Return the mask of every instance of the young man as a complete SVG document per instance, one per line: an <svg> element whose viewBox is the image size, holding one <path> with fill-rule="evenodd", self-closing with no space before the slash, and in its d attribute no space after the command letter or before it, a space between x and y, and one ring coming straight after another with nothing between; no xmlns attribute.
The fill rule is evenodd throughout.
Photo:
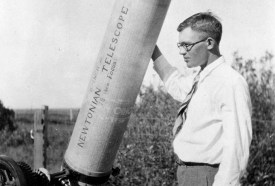
<svg viewBox="0 0 275 186"><path fill-rule="evenodd" d="M178 47L183 58L189 68L201 66L201 69L194 79L182 76L177 70L168 63L156 45L152 57L155 69L164 83L168 93L175 99L183 102L179 110L173 131L175 137L173 143L173 148L178 160L177 180L180 186L202 186L211 185L215 186L240 185L240 179L245 171L249 155L249 148L252 138L251 115L251 103L248 86L246 82L242 76L225 63L225 59L221 55L219 49L219 45L222 33L222 26L219 20L209 12L192 15L178 26L179 38Z"/></svg>

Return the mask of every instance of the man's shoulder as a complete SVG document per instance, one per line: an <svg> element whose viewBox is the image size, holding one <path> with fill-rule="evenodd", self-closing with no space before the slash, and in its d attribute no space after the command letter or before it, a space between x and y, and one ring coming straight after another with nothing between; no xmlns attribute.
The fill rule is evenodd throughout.
<svg viewBox="0 0 275 186"><path fill-rule="evenodd" d="M243 76L229 65L225 63L223 63L218 67L214 73L217 78L220 78L221 82L228 85L232 85L242 84L246 84L246 81Z"/></svg>

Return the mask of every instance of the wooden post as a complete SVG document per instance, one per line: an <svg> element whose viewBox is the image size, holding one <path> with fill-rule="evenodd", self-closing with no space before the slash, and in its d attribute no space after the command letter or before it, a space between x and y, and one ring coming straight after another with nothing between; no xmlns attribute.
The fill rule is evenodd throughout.
<svg viewBox="0 0 275 186"><path fill-rule="evenodd" d="M48 106L43 106L43 108L39 110L36 111L34 115L34 128L33 132L34 138L34 169L37 169L42 167L46 168L46 159L47 161L46 151L48 142L47 135L47 126Z"/></svg>
<svg viewBox="0 0 275 186"><path fill-rule="evenodd" d="M74 109L70 108L70 120L71 124L73 120L73 110Z"/></svg>

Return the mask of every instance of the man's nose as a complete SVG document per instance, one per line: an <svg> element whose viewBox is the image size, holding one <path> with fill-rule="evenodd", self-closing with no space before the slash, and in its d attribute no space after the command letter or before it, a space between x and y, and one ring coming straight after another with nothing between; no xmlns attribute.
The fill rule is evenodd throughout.
<svg viewBox="0 0 275 186"><path fill-rule="evenodd" d="M182 55L186 55L187 52L185 48L183 47L178 48L180 49L179 54Z"/></svg>

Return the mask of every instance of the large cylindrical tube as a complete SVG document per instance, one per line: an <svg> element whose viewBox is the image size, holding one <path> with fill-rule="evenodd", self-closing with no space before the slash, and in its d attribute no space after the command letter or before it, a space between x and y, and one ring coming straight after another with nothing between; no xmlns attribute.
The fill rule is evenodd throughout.
<svg viewBox="0 0 275 186"><path fill-rule="evenodd" d="M91 75L91 79L70 140L69 145L65 154L65 165L69 168L81 175L81 182L91 182L96 178L108 178L112 169L113 163L128 122L133 107L142 82L162 25L171 0L116 0L98 56L96 60L94 70Z"/></svg>

